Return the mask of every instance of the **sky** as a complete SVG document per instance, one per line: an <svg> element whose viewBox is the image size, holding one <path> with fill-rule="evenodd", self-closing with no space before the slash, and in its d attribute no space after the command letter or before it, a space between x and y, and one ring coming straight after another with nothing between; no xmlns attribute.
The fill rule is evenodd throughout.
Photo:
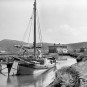
<svg viewBox="0 0 87 87"><path fill-rule="evenodd" d="M42 35L42 38L43 42L54 43L60 43L64 44L69 43L74 43L87 41L87 0L37 0L37 6L39 18ZM7 39L9 39L23 41L23 37L27 28L29 20L32 14L33 8L33 6L34 0L0 0L0 40ZM32 42L31 38L30 40L30 42ZM30 37L32 38L33 36Z"/></svg>

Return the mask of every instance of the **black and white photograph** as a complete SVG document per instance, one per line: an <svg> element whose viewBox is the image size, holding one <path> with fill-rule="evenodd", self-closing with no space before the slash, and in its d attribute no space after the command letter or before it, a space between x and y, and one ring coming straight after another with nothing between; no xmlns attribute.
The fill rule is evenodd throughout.
<svg viewBox="0 0 87 87"><path fill-rule="evenodd" d="M87 0L0 0L0 87L87 87L87 35Z"/></svg>

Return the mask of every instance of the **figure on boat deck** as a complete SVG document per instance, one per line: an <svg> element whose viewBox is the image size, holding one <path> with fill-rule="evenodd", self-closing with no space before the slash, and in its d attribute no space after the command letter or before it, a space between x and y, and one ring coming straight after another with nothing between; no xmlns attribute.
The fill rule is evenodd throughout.
<svg viewBox="0 0 87 87"><path fill-rule="evenodd" d="M42 56L41 50L37 49L38 53L38 57L41 58Z"/></svg>

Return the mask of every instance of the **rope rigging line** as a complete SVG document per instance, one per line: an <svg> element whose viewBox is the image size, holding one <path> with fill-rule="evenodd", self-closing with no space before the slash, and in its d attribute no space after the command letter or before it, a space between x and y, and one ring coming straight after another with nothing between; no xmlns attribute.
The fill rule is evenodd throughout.
<svg viewBox="0 0 87 87"><path fill-rule="evenodd" d="M32 19L31 24L30 27L30 31L28 35L29 35L28 38L28 46L29 44L30 37L32 26L33 22L32 24L33 21ZM32 18L33 19L34 16L32 16Z"/></svg>
<svg viewBox="0 0 87 87"><path fill-rule="evenodd" d="M38 13L38 9L37 11L37 19L38 23L37 21L38 29L39 37L40 43L43 43L42 39L42 35L41 30L39 18Z"/></svg>
<svg viewBox="0 0 87 87"><path fill-rule="evenodd" d="M28 39L28 46L29 44L29 40L31 29L32 22L33 16L33 11L32 14L30 18L25 32L23 37L23 41L25 41L25 36L26 38L29 27L30 25L30 29ZM22 44L19 52L21 52L23 48L23 46Z"/></svg>
<svg viewBox="0 0 87 87"><path fill-rule="evenodd" d="M33 12L32 11L32 15L29 20L26 30L23 37L23 41L25 41L25 38L27 34L29 26L31 25L33 16ZM31 31L30 29L29 34Z"/></svg>
<svg viewBox="0 0 87 87"><path fill-rule="evenodd" d="M28 34L28 47L29 45L30 35L31 33L33 21L34 17L34 13L32 11L32 14L30 18L25 32L23 37L23 41L24 41L26 36L27 36L27 32ZM41 29L40 22L38 14L38 9L36 13L37 17L36 18L38 30L40 43L41 43L41 46L43 46L42 36ZM23 46L22 44L20 51L20 53L23 48ZM29 31L28 32L28 30L29 30Z"/></svg>

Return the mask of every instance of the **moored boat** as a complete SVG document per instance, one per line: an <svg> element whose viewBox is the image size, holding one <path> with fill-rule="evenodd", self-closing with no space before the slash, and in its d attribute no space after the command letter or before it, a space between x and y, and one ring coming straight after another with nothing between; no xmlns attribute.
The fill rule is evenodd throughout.
<svg viewBox="0 0 87 87"><path fill-rule="evenodd" d="M44 58L42 55L40 50L38 50L38 48L36 46L36 18L37 20L36 15L37 13L36 12L37 8L36 10L36 0L35 0L34 5L34 16L33 14L34 22L34 40L33 45L34 46L30 47L25 46L27 47L23 46L15 46L21 48L25 51L24 52L25 54L27 50L24 49L34 49L32 56L32 60L30 57L27 57L27 60L25 56L21 57L19 55L16 57L14 57L14 61L11 66L8 62L7 66L8 70L8 75L28 75L35 74L33 75L38 74L40 74L54 67L55 67L55 62L48 58ZM39 55L37 55L36 51L38 51Z"/></svg>
<svg viewBox="0 0 87 87"><path fill-rule="evenodd" d="M36 61L26 62L27 61L23 62L19 61L14 61L12 65L13 66L9 66L8 64L8 75L38 75L54 67L55 67L55 62L52 61L52 60L45 58L40 61L44 61L42 62L44 63L38 62L35 60Z"/></svg>

